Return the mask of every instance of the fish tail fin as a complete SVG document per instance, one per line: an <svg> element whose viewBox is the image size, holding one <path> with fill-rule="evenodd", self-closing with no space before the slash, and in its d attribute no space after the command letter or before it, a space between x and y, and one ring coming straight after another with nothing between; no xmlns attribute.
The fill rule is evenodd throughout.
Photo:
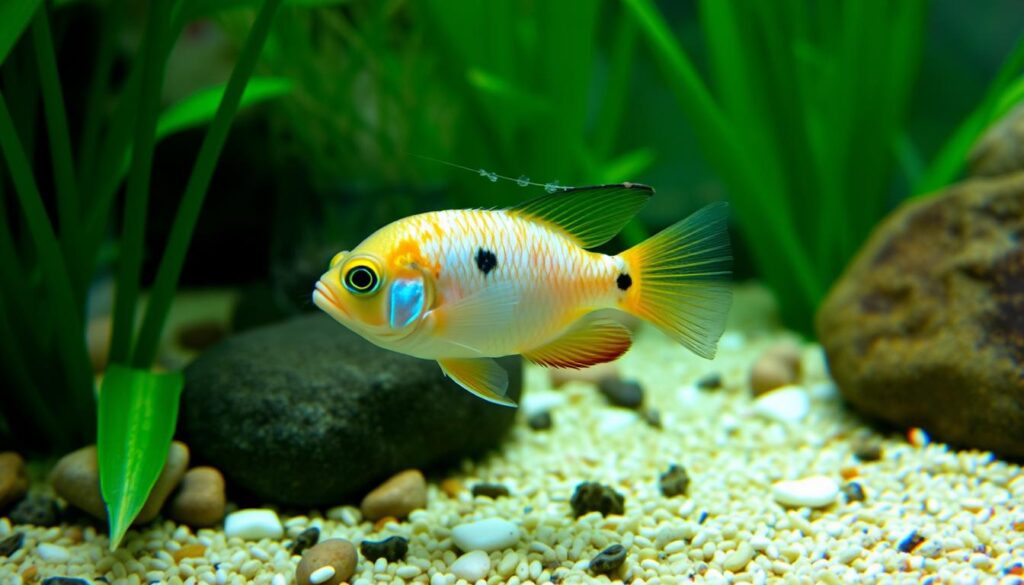
<svg viewBox="0 0 1024 585"><path fill-rule="evenodd" d="M717 202L706 206L683 220L620 254L626 265L626 278L620 277L619 287L626 291L620 302L619 308L649 322L698 355L710 359L715 355L717 343L724 330L732 296L729 280L732 262L727 224L727 203Z"/></svg>

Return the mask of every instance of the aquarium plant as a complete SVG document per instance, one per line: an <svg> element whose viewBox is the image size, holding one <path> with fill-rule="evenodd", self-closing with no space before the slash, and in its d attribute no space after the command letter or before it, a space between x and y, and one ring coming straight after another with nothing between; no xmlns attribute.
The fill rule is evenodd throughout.
<svg viewBox="0 0 1024 585"><path fill-rule="evenodd" d="M9 179L0 180L0 280L0 357L6 378L1 407L4 440L24 450L56 452L97 441L101 489L108 511L113 549L141 508L164 465L175 424L182 379L180 373L156 373L152 367L192 232L232 120L241 105L284 93L289 85L278 80L251 77L280 0L247 3L156 0L148 4L141 45L122 82L115 81L116 40L127 9L124 2L99 3L104 16L80 130L73 134L57 56L66 15L60 7L37 0L11 0L0 4L0 74L0 145ZM257 6L257 11L228 83L199 92L161 111L159 102L169 50L187 23L228 7ZM147 303L140 303L140 277L154 147L160 138L175 131L209 123L179 205ZM115 238L116 291L108 365L97 396L86 343L85 318L90 289L113 218L120 221L120 232ZM49 148L48 165L33 160L37 142ZM36 118L41 104L46 137L36 137Z"/></svg>

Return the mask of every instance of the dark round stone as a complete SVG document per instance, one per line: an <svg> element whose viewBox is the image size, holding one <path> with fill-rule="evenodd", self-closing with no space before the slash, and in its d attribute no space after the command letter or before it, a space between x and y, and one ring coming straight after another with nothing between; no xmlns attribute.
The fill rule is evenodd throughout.
<svg viewBox="0 0 1024 585"><path fill-rule="evenodd" d="M549 411L545 410L534 414L527 418L527 423L529 427L535 430L546 430L551 428L552 424L552 417Z"/></svg>
<svg viewBox="0 0 1024 585"><path fill-rule="evenodd" d="M16 504L8 515L12 523L49 527L58 525L61 520L61 508L55 499L41 495L29 495Z"/></svg>
<svg viewBox="0 0 1024 585"><path fill-rule="evenodd" d="M660 429L663 427L662 418L659 410L653 408L649 408L642 411L642 416L645 422L653 428Z"/></svg>
<svg viewBox="0 0 1024 585"><path fill-rule="evenodd" d="M444 376L436 362L414 358L378 348L324 314L312 314L231 337L198 357L186 370L179 420L179 434L192 448L196 460L219 468L230 484L265 501L302 506L332 505L363 493L401 470L453 463L495 447L514 421L515 409L498 406L475 397ZM516 357L497 360L509 373L509 396L517 400L521 387L521 359Z"/></svg>
<svg viewBox="0 0 1024 585"><path fill-rule="evenodd" d="M853 455L863 462L872 462L880 460L882 456L882 447L879 441L875 440L867 439L856 442L853 447Z"/></svg>
<svg viewBox="0 0 1024 585"><path fill-rule="evenodd" d="M24 541L24 533L18 532L0 541L0 557L9 557L19 550L22 546Z"/></svg>
<svg viewBox="0 0 1024 585"><path fill-rule="evenodd" d="M667 497L672 497L686 494L690 483L690 478L684 467L672 464L666 472L660 475L659 482L659 486L663 494Z"/></svg>
<svg viewBox="0 0 1024 585"><path fill-rule="evenodd" d="M579 517L591 512L598 512L605 516L612 514L624 514L624 496L607 486L596 482L584 482L577 485L571 498L570 503L575 516Z"/></svg>
<svg viewBox="0 0 1024 585"><path fill-rule="evenodd" d="M846 498L847 502L861 501L865 501L865 494L861 485L857 482L849 482L841 485L841 491Z"/></svg>
<svg viewBox="0 0 1024 585"><path fill-rule="evenodd" d="M592 558L589 564L589 569L596 574L611 574L621 567L627 555L627 549L620 544L613 544L603 550Z"/></svg>
<svg viewBox="0 0 1024 585"><path fill-rule="evenodd" d="M45 578L41 583L41 585L89 585L89 583L86 579L58 576Z"/></svg>
<svg viewBox="0 0 1024 585"><path fill-rule="evenodd" d="M601 392L611 404L621 407L633 409L638 408L642 405L644 395L642 387L638 382L630 380L622 380L615 377L603 378L599 383L598 387Z"/></svg>
<svg viewBox="0 0 1024 585"><path fill-rule="evenodd" d="M495 499L499 497L504 497L509 495L509 490L504 484L488 483L478 483L473 486L471 491L473 496L483 496Z"/></svg>
<svg viewBox="0 0 1024 585"><path fill-rule="evenodd" d="M408 550L408 539L398 536L392 536L380 541L362 541L360 545L360 551L364 557L369 560L374 561L379 558L383 558L390 562L396 562L405 558Z"/></svg>
<svg viewBox="0 0 1024 585"><path fill-rule="evenodd" d="M314 526L306 529L297 536L291 546L291 550L290 551L292 555L301 555L307 549L315 545L319 542L320 533L320 529Z"/></svg>
<svg viewBox="0 0 1024 585"><path fill-rule="evenodd" d="M716 372L712 372L703 376L696 381L697 388L704 390L711 390L721 388L722 384L722 378L720 373Z"/></svg>
<svg viewBox="0 0 1024 585"><path fill-rule="evenodd" d="M910 534L899 542L897 547L900 552L908 553L912 552L923 543L926 539L918 534L916 530L912 530Z"/></svg>

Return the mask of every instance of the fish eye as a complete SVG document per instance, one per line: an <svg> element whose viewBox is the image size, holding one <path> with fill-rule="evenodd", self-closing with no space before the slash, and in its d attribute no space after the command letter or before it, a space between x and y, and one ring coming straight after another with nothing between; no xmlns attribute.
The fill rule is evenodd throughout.
<svg viewBox="0 0 1024 585"><path fill-rule="evenodd" d="M352 294L359 295L365 295L375 292L379 284L379 278L377 273L372 267L364 265L358 265L351 268L345 273L344 280L344 285Z"/></svg>

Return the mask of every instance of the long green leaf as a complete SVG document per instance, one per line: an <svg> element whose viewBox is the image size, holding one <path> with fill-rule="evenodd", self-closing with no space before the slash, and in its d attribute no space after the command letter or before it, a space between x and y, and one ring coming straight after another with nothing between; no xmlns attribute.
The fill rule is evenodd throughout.
<svg viewBox="0 0 1024 585"><path fill-rule="evenodd" d="M101 492L107 508L110 531L110 550L116 549L127 530L144 505L164 466L175 429L183 378L179 372L160 374L128 368L114 364L107 369L99 397L99 418L97 442Z"/></svg>
<svg viewBox="0 0 1024 585"><path fill-rule="evenodd" d="M42 0L4 0L0 5L0 65L4 62L8 54L29 24L38 7L42 4Z"/></svg>

